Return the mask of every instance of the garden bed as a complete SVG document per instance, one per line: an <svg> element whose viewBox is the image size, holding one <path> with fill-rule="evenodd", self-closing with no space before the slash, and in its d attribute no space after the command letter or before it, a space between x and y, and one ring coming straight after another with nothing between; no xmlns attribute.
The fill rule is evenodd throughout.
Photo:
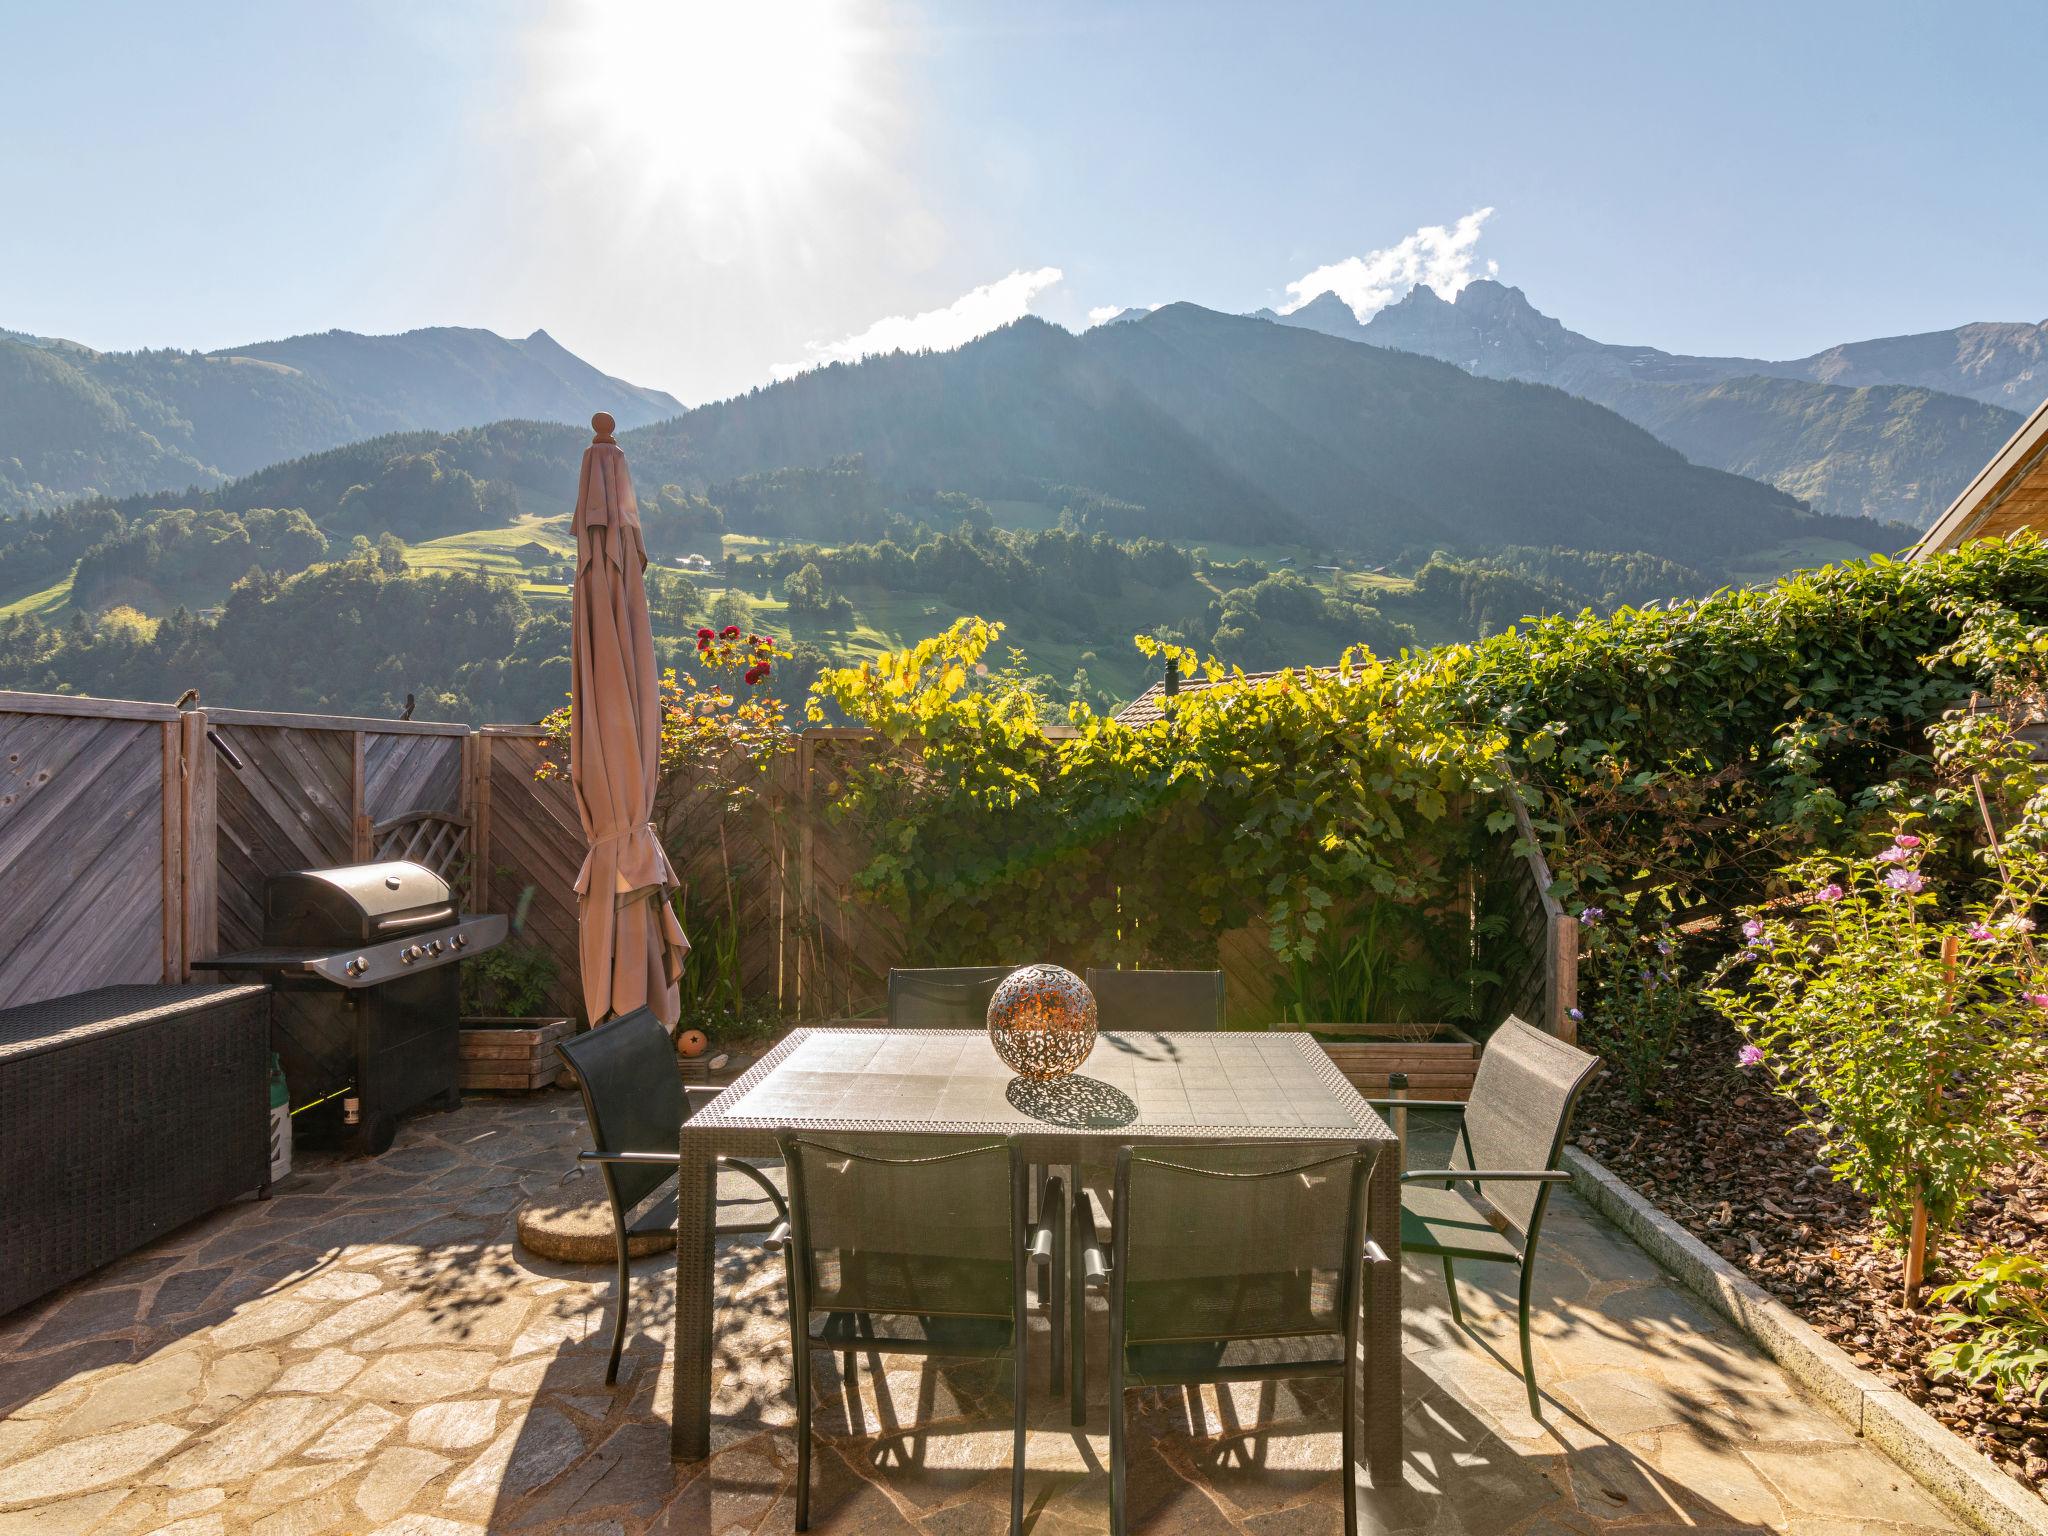
<svg viewBox="0 0 2048 1536"><path fill-rule="evenodd" d="M1797 1126L1793 1107L1735 1064L1740 1041L1723 1021L1698 1015L1680 1028L1656 1104L1633 1106L1611 1073L1597 1079L1580 1107L1574 1140L1835 1343L2037 1493L2048 1494L2048 1406L1996 1401L1991 1391L1929 1377L1921 1362L1941 1336L1931 1321L1935 1309L1917 1315L1901 1306L1902 1254L1875 1245L1869 1211L1862 1199L1817 1164L1813 1135ZM2037 1156L1999 1174L1953 1234L1946 1235L1931 1285L1945 1282L1992 1246L2048 1256L2048 1161Z"/></svg>

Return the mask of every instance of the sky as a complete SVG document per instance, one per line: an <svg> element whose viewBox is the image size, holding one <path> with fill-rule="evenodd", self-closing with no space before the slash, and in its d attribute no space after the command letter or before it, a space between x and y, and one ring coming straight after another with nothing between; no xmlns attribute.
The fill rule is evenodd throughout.
<svg viewBox="0 0 2048 1536"><path fill-rule="evenodd" d="M2048 315L2048 206L2039 175L2048 114L2033 68L2048 51L2048 7L2040 4L1401 5L981 4L971 0L335 0L313 5L0 0L0 326L112 348L217 348L331 327L379 333L440 324L549 334L601 368L695 404L875 349L955 345L1028 311L1077 330L1122 308L1186 300L1228 311L1289 307L1331 289L1363 316L1424 280L1448 296L1474 277L1496 275L1576 331L1685 352L1796 357L1845 340Z"/></svg>

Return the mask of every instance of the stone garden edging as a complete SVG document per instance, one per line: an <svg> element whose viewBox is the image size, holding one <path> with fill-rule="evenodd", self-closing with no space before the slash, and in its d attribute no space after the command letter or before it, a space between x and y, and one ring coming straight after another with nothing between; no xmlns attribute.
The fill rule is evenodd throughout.
<svg viewBox="0 0 2048 1536"><path fill-rule="evenodd" d="M2005 1475L1923 1409L1855 1363L1839 1348L1589 1155L1572 1146L1564 1152L1563 1165L1580 1197L1620 1228L1657 1263L1741 1330L1855 1433L1871 1443L1976 1528L1993 1536L2044 1536L2048 1531L2048 1505Z"/></svg>

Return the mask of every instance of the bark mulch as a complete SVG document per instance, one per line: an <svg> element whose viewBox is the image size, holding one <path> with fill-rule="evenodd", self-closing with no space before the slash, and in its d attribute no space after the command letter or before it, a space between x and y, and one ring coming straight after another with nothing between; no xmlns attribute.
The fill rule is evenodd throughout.
<svg viewBox="0 0 2048 1536"><path fill-rule="evenodd" d="M1931 1319L1940 1308L1914 1313L1901 1305L1903 1253L1878 1244L1867 1205L1818 1163L1816 1138L1797 1125L1793 1106L1769 1090L1761 1074L1736 1067L1739 1041L1722 1019L1701 1015L1682 1030L1654 1104L1633 1106L1611 1074L1596 1078L1575 1120L1575 1141L1851 1355L1987 1454L1999 1467L2036 1492L2048 1493L2048 1406L1996 1400L1990 1391L1928 1376L1921 1362L1942 1336ZM1951 1234L1944 1234L1930 1285L1952 1280L1992 1246L2048 1257L2048 1159L2036 1156L1998 1174Z"/></svg>

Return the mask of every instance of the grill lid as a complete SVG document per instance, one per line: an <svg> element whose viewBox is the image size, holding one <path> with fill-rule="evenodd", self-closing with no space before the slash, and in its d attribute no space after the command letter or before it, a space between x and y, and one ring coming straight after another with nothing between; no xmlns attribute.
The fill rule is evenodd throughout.
<svg viewBox="0 0 2048 1536"><path fill-rule="evenodd" d="M397 861L289 873L271 877L266 884L264 944L277 947L367 944L456 921L449 885L434 871L416 863Z"/></svg>

